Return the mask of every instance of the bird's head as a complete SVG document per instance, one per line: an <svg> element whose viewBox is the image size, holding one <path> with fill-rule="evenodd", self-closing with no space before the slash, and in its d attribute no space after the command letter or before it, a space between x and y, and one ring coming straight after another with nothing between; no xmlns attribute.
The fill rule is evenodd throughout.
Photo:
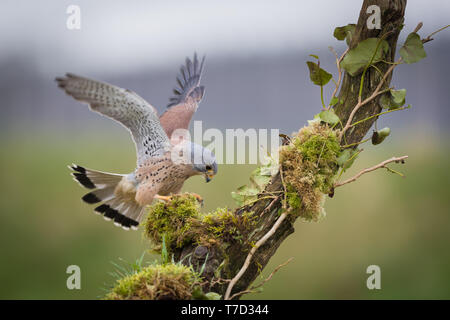
<svg viewBox="0 0 450 320"><path fill-rule="evenodd" d="M217 175L218 167L217 162L214 153L208 149L194 143L191 143L191 158L193 161L193 167L194 171L198 174L203 174L205 178L206 182L209 182L213 178L216 173Z"/></svg>

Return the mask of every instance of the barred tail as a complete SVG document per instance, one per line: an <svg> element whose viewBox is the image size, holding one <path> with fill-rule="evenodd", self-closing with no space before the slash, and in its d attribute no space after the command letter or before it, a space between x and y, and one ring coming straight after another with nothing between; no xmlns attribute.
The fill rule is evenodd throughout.
<svg viewBox="0 0 450 320"><path fill-rule="evenodd" d="M89 204L101 204L94 209L95 213L103 215L105 220L113 220L116 226L120 226L127 230L131 228L136 230L143 212L143 208L134 201L134 197L130 197L130 193L135 193L135 188L129 180L127 175L115 174L97 171L89 169L76 165L68 166L72 171L72 175L77 182L82 186L88 189L92 189L92 191L83 196L82 200ZM124 193L124 184L127 194Z"/></svg>

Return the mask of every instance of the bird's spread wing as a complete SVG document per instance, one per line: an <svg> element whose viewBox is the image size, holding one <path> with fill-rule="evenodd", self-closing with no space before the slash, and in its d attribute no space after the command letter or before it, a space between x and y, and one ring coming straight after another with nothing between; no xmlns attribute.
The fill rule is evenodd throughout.
<svg viewBox="0 0 450 320"><path fill-rule="evenodd" d="M131 133L137 149L138 165L146 161L148 158L162 155L169 148L170 144L168 137L162 128L156 110L142 98L135 93L109 84L81 77L71 74L66 74L65 78L56 78L59 87L74 98L89 105L92 110L119 122L127 128Z"/></svg>
<svg viewBox="0 0 450 320"><path fill-rule="evenodd" d="M161 115L160 120L161 124L169 138L171 137L174 130L179 129L188 129L191 118L197 109L199 103L203 97L204 93L204 86L199 86L203 68L205 57L203 57L200 63L195 53L193 61L186 57L186 64L180 68L180 74L177 78L177 82L180 87L173 90L174 95L170 100L168 107L168 110Z"/></svg>

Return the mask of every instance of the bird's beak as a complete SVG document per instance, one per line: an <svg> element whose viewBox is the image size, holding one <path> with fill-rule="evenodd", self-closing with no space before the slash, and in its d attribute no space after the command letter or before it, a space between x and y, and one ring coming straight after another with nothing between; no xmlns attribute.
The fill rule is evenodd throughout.
<svg viewBox="0 0 450 320"><path fill-rule="evenodd" d="M206 182L207 182L211 181L214 176L214 173L212 171L208 171L205 175L205 178Z"/></svg>

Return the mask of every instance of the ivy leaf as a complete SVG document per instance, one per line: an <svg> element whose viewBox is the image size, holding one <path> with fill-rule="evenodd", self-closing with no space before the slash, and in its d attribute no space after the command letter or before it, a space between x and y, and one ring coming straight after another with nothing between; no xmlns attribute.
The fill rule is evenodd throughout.
<svg viewBox="0 0 450 320"><path fill-rule="evenodd" d="M377 145L381 143L385 140L386 137L390 135L390 128L386 127L378 131L374 131L372 137L372 143L373 145Z"/></svg>
<svg viewBox="0 0 450 320"><path fill-rule="evenodd" d="M195 300L220 300L221 296L221 295L215 292L209 292L205 294L201 288L202 287L196 287L194 288L192 292L192 298Z"/></svg>
<svg viewBox="0 0 450 320"><path fill-rule="evenodd" d="M259 191L257 188L245 185L237 189L238 193L244 196L253 196L257 195Z"/></svg>
<svg viewBox="0 0 450 320"><path fill-rule="evenodd" d="M262 191L266 185L270 182L271 178L271 172L268 170L264 170L264 173L270 173L268 174L263 174L263 172L262 167L260 167L255 170L252 173L250 177L251 182L257 187L259 191Z"/></svg>
<svg viewBox="0 0 450 320"><path fill-rule="evenodd" d="M263 176L271 177L272 176L278 172L278 165L273 164L269 164L269 165L261 167L260 170L260 174Z"/></svg>
<svg viewBox="0 0 450 320"><path fill-rule="evenodd" d="M339 101L340 100L336 97L333 97L331 100L329 105L332 106L336 105Z"/></svg>
<svg viewBox="0 0 450 320"><path fill-rule="evenodd" d="M391 110L396 109L403 106L405 104L406 90L406 89L395 90L391 89L388 93L384 94L380 99L380 103L383 108Z"/></svg>
<svg viewBox="0 0 450 320"><path fill-rule="evenodd" d="M331 110L324 110L320 112L317 116L321 121L329 124L333 125L339 122L340 120L333 109L329 109Z"/></svg>
<svg viewBox="0 0 450 320"><path fill-rule="evenodd" d="M404 105L405 104L406 90L407 89L402 89L398 90L390 90L390 92L392 96L392 100L393 104L397 107L400 107Z"/></svg>
<svg viewBox="0 0 450 320"><path fill-rule="evenodd" d="M390 93L386 93L381 96L379 101L382 108L385 109L389 109L391 108L391 104Z"/></svg>
<svg viewBox="0 0 450 320"><path fill-rule="evenodd" d="M314 120L307 120L308 124L309 125L313 125L317 123L320 123L321 121L319 117L319 114L316 114L313 119Z"/></svg>
<svg viewBox="0 0 450 320"><path fill-rule="evenodd" d="M318 64L311 61L307 61L307 63L310 73L310 78L313 83L317 85L322 86L326 85L331 79L332 75L326 71L324 69L320 68Z"/></svg>
<svg viewBox="0 0 450 320"><path fill-rule="evenodd" d="M232 193L231 191L231 196L232 198L238 206L242 206L243 205L244 197L239 194L238 193L233 191Z"/></svg>
<svg viewBox="0 0 450 320"><path fill-rule="evenodd" d="M357 157L358 150L353 149L349 148L351 149L347 149L343 150L337 159L337 162L340 167L342 167L344 172L349 168L350 168L354 161Z"/></svg>
<svg viewBox="0 0 450 320"><path fill-rule="evenodd" d="M200 287L195 287L192 292L192 298L196 300L206 300L207 298Z"/></svg>
<svg viewBox="0 0 450 320"><path fill-rule="evenodd" d="M426 53L424 49L422 41L417 33L414 32L409 34L403 46L399 51L400 55L405 62L409 64L417 62L421 60L426 57Z"/></svg>
<svg viewBox="0 0 450 320"><path fill-rule="evenodd" d="M251 184L239 187L236 191L231 193L232 198L234 199L238 206L242 206L254 202L257 198L258 194L263 191L272 178L279 170L279 165L278 160L272 157L266 156L266 163L254 170L251 174L250 178Z"/></svg>
<svg viewBox="0 0 450 320"><path fill-rule="evenodd" d="M232 192L231 195L233 199L234 199L238 206L242 206L252 202L257 199L257 195L259 191L258 189L254 187L250 187L246 185L239 187L236 192Z"/></svg>
<svg viewBox="0 0 450 320"><path fill-rule="evenodd" d="M209 300L219 300L221 299L221 295L215 292L209 292L205 294L205 297Z"/></svg>
<svg viewBox="0 0 450 320"><path fill-rule="evenodd" d="M390 48L386 40L381 40L377 38L369 38L359 43L355 48L350 50L346 55L341 63L341 65L351 76L355 76L362 72L365 67L366 67L371 60L373 64L383 59L384 56ZM375 53L375 51L378 45L378 49Z"/></svg>
<svg viewBox="0 0 450 320"><path fill-rule="evenodd" d="M341 41L345 39L348 46L350 43L354 34L355 29L356 25L354 24L348 24L348 25L340 27L336 27L334 31L333 35L336 39Z"/></svg>
<svg viewBox="0 0 450 320"><path fill-rule="evenodd" d="M266 176L272 177L276 175L278 173L279 169L279 165L278 158L274 158L273 156L267 155L264 158L263 165L259 167L261 175Z"/></svg>

